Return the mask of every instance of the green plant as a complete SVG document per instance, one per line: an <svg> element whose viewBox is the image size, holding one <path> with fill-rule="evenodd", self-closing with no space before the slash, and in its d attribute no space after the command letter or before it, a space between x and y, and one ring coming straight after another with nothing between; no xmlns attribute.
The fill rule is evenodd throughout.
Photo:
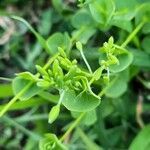
<svg viewBox="0 0 150 150"><path fill-rule="evenodd" d="M88 1L80 0L78 2L78 8L73 14L71 9L67 4L57 0L52 0L53 6L59 15L58 19L61 24L62 18L68 21L65 12L71 13L70 22L73 28L71 34L67 32L63 33L57 31L48 38L44 37L40 32L41 28L37 31L26 21L21 17L9 15L9 18L20 21L27 26L30 31L34 34L42 50L41 51L49 57L50 56L46 64L43 59L42 62L35 66L36 71L34 69L32 61L31 65L34 71L27 71L15 74L17 75L12 81L12 87L14 96L7 104L0 107L0 118L8 111L12 109L22 109L27 107L38 106L51 103L50 109L48 106L48 114L44 115L50 125L59 119L65 108L67 112L70 111L72 116L75 120L66 127L66 131L62 134L48 133L43 137L32 134L23 128L6 116L4 116L4 120L10 122L16 126L17 126L27 134L39 141L39 147L41 150L50 149L62 150L70 148L69 143L74 141L66 142L75 128L77 129L72 139L76 139L79 135L87 147L93 147L95 150L112 147L117 144L118 139L122 130L126 130L129 125L128 120L129 115L127 111L129 105L121 99L129 99L130 90L127 91L128 82L138 74L141 65L149 70L149 55L146 51L149 53L147 43L148 37L144 38L143 45L144 51L135 51L134 48L140 48L140 37L138 37L139 32L143 32L145 34L149 34L149 22L150 10L149 12L150 2L139 2L135 0L122 2L110 0L86 0ZM104 141L100 141L101 146L99 146L88 138L88 137L81 128L92 126L96 121L100 126L101 129L99 135ZM116 123L120 116L122 120L122 125L109 132L111 133L106 132L103 124L105 116L108 116L117 110L117 114L113 114L112 118L117 115ZM104 35L114 27L117 27L118 35L120 36L115 35L113 39L112 35L106 36ZM116 141L108 141L108 135L116 132ZM99 38L99 34L97 30L104 34L100 42L95 42L95 39ZM131 145L131 149L136 149L133 147L138 147L135 141L140 141L138 137ZM148 87L142 78L138 78L141 83L146 87ZM146 133L149 128L148 126L139 136ZM149 141L146 141L144 145L147 149ZM94 130L98 130L96 124ZM7 96L2 94L2 98ZM94 44L96 45L96 49L94 49ZM12 91L10 91L10 95L12 95ZM106 98L110 98L109 102ZM112 100L116 98L116 102ZM118 144L121 148L123 146ZM107 39L108 41L103 43ZM80 125L80 128L76 128ZM35 74L30 72L35 72Z"/></svg>

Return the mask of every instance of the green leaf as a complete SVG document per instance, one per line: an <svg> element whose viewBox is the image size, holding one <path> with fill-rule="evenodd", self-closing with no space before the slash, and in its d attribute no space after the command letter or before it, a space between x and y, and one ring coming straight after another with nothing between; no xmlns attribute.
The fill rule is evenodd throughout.
<svg viewBox="0 0 150 150"><path fill-rule="evenodd" d="M78 41L79 41L84 44L86 44L90 37L95 34L96 30L96 29L90 26L84 26L79 29L77 30L74 30L72 33L73 40Z"/></svg>
<svg viewBox="0 0 150 150"><path fill-rule="evenodd" d="M71 22L73 26L74 27L78 29L82 27L83 26L90 26L94 25L94 22L91 16L87 10L86 9L82 9L78 11L77 12L73 17L72 16Z"/></svg>
<svg viewBox="0 0 150 150"><path fill-rule="evenodd" d="M133 28L132 24L130 20L125 20L122 16L120 17L114 17L112 20L111 24L120 28L129 32L131 32Z"/></svg>
<svg viewBox="0 0 150 150"><path fill-rule="evenodd" d="M132 142L129 148L131 150L148 150L150 147L150 125L146 126L139 132L139 133Z"/></svg>
<svg viewBox="0 0 150 150"><path fill-rule="evenodd" d="M92 2L91 2L89 6L90 8L91 13L93 17L97 22L101 24L105 24L105 25L109 23L113 15L115 10L115 6L113 1L111 0L106 0L108 1L104 0L96 0Z"/></svg>
<svg viewBox="0 0 150 150"><path fill-rule="evenodd" d="M107 86L109 86L105 94L106 94L107 97L116 98L122 95L127 89L127 82L124 78L124 76L122 76L122 73L121 75L113 79L109 85Z"/></svg>
<svg viewBox="0 0 150 150"><path fill-rule="evenodd" d="M18 73L16 74L17 76L27 80L36 81L38 78L34 75L29 72L21 72L23 73Z"/></svg>
<svg viewBox="0 0 150 150"><path fill-rule="evenodd" d="M128 51L126 51L126 53L121 54L117 56L118 60L119 60L119 64L112 65L109 67L111 72L120 72L127 68L132 62L133 61L133 57L132 53L131 53Z"/></svg>
<svg viewBox="0 0 150 150"><path fill-rule="evenodd" d="M41 81L40 79L37 83L37 86L43 88L47 88L52 84L50 82L46 81L41 79Z"/></svg>
<svg viewBox="0 0 150 150"><path fill-rule="evenodd" d="M146 53L150 54L150 36L146 36L143 40L142 42L142 46L145 52L148 52Z"/></svg>
<svg viewBox="0 0 150 150"><path fill-rule="evenodd" d="M45 9L47 10L43 10L41 15L39 27L38 25L38 31L43 35L48 35L51 29L52 25L52 10L50 9Z"/></svg>
<svg viewBox="0 0 150 150"><path fill-rule="evenodd" d="M148 22L147 24L146 22L142 29L142 32L145 34L149 34L150 32L150 23Z"/></svg>
<svg viewBox="0 0 150 150"><path fill-rule="evenodd" d="M33 81L31 81L23 79L20 77L15 77L17 78L13 79L12 85L14 94L16 95L17 94L28 84L31 82ZM34 83L32 84L28 90L20 97L18 98L21 100L27 100L34 96L43 90L44 89L39 87L35 84L37 83L32 82Z"/></svg>
<svg viewBox="0 0 150 150"><path fill-rule="evenodd" d="M44 137L41 141L40 139L39 146L39 150L68 150L58 139L56 136L57 135L51 134L45 134L45 139Z"/></svg>
<svg viewBox="0 0 150 150"><path fill-rule="evenodd" d="M133 62L132 64L139 67L150 67L150 55L143 51L141 51L137 49L132 49L131 51L134 57Z"/></svg>
<svg viewBox="0 0 150 150"><path fill-rule="evenodd" d="M61 32L57 32L55 33L47 39L46 43L49 50L49 54L56 54L58 51L58 47L62 47L60 48L64 49L64 50L67 54L70 49L70 47L71 43L70 38L67 33L65 34L59 33Z"/></svg>
<svg viewBox="0 0 150 150"><path fill-rule="evenodd" d="M59 114L60 110L60 105L57 105L53 107L52 108L49 113L49 117L48 121L50 124L54 122L57 118Z"/></svg>
<svg viewBox="0 0 150 150"><path fill-rule="evenodd" d="M92 125L93 124L97 121L97 117L96 112L95 110L93 110L86 112L86 113L81 122L82 123L88 126Z"/></svg>
<svg viewBox="0 0 150 150"><path fill-rule="evenodd" d="M96 81L100 79L103 69L100 67L93 73L93 76L91 80L93 81L97 80Z"/></svg>
<svg viewBox="0 0 150 150"><path fill-rule="evenodd" d="M80 112L84 112L92 110L97 107L100 103L100 100L99 99L88 92L86 91L81 92L80 94L76 94L75 91L71 90L66 90L64 94L64 96L62 102L62 103L68 110Z"/></svg>

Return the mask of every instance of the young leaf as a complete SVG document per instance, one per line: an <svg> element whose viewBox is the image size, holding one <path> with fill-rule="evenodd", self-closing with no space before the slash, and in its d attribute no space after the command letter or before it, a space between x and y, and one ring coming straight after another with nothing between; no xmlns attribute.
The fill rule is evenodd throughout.
<svg viewBox="0 0 150 150"><path fill-rule="evenodd" d="M29 72L21 72L23 73L18 73L16 74L17 76L27 80L35 81L39 79L34 75Z"/></svg>
<svg viewBox="0 0 150 150"><path fill-rule="evenodd" d="M59 114L60 110L60 105L55 105L57 106L53 106L49 113L49 117L48 121L50 124L54 122L57 118Z"/></svg>
<svg viewBox="0 0 150 150"><path fill-rule="evenodd" d="M37 82L37 86L43 88L47 88L52 84L50 82L43 80L41 80Z"/></svg>

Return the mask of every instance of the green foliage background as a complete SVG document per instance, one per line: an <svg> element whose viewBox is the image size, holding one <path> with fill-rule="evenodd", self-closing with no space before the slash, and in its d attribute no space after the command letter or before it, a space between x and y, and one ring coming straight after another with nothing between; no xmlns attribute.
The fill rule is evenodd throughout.
<svg viewBox="0 0 150 150"><path fill-rule="evenodd" d="M0 112L1 112L8 106L7 103L15 96L14 102L8 108L4 115L1 113L0 124L0 149L8 150L13 148L17 150L32 150L39 149L43 150L52 149L50 146L55 142L55 150L69 149L70 150L124 150L128 149L135 150L150 150L150 91L150 1L148 0L52 0L47 1L41 0L1 0L0 3ZM58 91L52 87L48 90L44 90L47 83L39 82L28 89L26 93L16 97L17 94L28 84L28 80L36 80L34 75L37 71L43 74L47 74L40 68L35 65L44 66L49 58L55 56L58 52L58 46L63 49L69 61L73 64L73 60L76 59L81 70L88 72L88 71L80 52L81 45L75 46L78 41L82 42L83 52L94 74L93 81L91 88L94 93L83 92L81 96L76 98L75 92L67 89L64 94L61 108L57 105L59 97ZM101 60L105 60L108 57L103 54L110 48L114 47L119 51L115 53L116 62L119 61L119 65L115 65L109 66L109 80L106 78L108 74L106 68L104 72L98 69L102 64ZM111 44L110 40L111 35L114 39L113 47L109 47ZM97 99L94 94L98 95L100 91L101 103ZM79 112L85 111L83 116L79 116ZM68 129L73 126L72 130L67 135ZM102 45L108 41L108 45ZM27 79L19 78L20 76ZM22 74L19 72L27 72ZM55 71L60 73L60 70ZM51 109L53 112L49 113ZM81 101L83 99L87 100Z"/></svg>

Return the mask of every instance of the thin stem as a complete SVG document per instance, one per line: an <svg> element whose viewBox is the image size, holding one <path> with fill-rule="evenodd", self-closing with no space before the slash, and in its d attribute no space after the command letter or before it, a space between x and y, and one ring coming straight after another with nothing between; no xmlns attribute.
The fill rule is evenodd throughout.
<svg viewBox="0 0 150 150"><path fill-rule="evenodd" d="M0 112L0 117L2 117L10 107L13 103L15 103L17 99L25 93L33 83L34 82L31 82L25 86L15 97L10 100L7 104Z"/></svg>
<svg viewBox="0 0 150 150"><path fill-rule="evenodd" d="M91 68L88 62L85 57L84 52L83 54L83 50L80 50L81 55L88 69L91 74L93 73Z"/></svg>
<svg viewBox="0 0 150 150"><path fill-rule="evenodd" d="M59 94L60 92L60 97L58 103L58 105L61 105L65 92L64 90L60 90Z"/></svg>
<svg viewBox="0 0 150 150"><path fill-rule="evenodd" d="M12 82L12 79L3 77L0 77L0 80L11 82Z"/></svg>
<svg viewBox="0 0 150 150"><path fill-rule="evenodd" d="M146 21L144 19L133 31L127 38L121 46L123 48L127 46L128 44L135 36L143 26L144 25Z"/></svg>
<svg viewBox="0 0 150 150"><path fill-rule="evenodd" d="M80 122L83 117L84 117L85 113L81 113L80 115L72 124L62 137L61 136L60 141L63 141L70 133Z"/></svg>

